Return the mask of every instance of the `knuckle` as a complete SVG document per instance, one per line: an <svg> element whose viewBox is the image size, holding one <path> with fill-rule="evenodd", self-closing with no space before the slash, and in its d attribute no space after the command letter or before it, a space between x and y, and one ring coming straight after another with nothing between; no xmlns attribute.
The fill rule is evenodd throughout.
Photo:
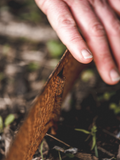
<svg viewBox="0 0 120 160"><path fill-rule="evenodd" d="M108 5L107 4L107 0L87 0L89 1L91 5L95 6L99 5L101 7L107 7Z"/></svg>
<svg viewBox="0 0 120 160"><path fill-rule="evenodd" d="M113 65L113 61L111 57L112 56L109 56L105 55L107 56L102 59L102 64L109 66Z"/></svg>
<svg viewBox="0 0 120 160"><path fill-rule="evenodd" d="M76 23L75 22L71 17L67 17L63 15L60 15L58 18L58 26L62 28L75 28L76 27Z"/></svg>
<svg viewBox="0 0 120 160"><path fill-rule="evenodd" d="M70 1L70 5L72 8L76 8L76 6L81 6L83 12L85 13L89 13L90 9L91 9L89 4L88 0L70 0L72 1L69 0ZM67 0L66 0L67 3L69 1Z"/></svg>
<svg viewBox="0 0 120 160"><path fill-rule="evenodd" d="M117 20L117 21L111 23L111 34L114 36L119 36L120 34L120 21Z"/></svg>
<svg viewBox="0 0 120 160"><path fill-rule="evenodd" d="M74 6L79 4L79 2L84 3L86 1L84 0L73 0L75 1L71 0L70 2L71 6ZM68 0L66 0L66 1L67 1Z"/></svg>
<svg viewBox="0 0 120 160"><path fill-rule="evenodd" d="M100 61L102 61L102 64L107 64L111 62L111 56L106 52L102 53L100 53L99 56Z"/></svg>
<svg viewBox="0 0 120 160"><path fill-rule="evenodd" d="M101 24L97 23L95 24L94 25L90 27L90 32L92 36L99 37L104 37L105 36L105 32L104 28Z"/></svg>
<svg viewBox="0 0 120 160"><path fill-rule="evenodd" d="M78 42L82 44L84 44L84 41L80 35L74 36L74 35L70 37L69 40L71 43L75 43Z"/></svg>

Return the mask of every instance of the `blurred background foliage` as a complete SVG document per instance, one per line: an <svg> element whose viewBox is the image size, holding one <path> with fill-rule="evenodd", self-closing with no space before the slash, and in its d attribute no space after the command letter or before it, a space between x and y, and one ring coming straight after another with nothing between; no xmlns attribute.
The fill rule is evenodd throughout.
<svg viewBox="0 0 120 160"><path fill-rule="evenodd" d="M45 24L45 21L47 25L48 23L48 22L46 18L46 17L37 6L34 1L35 0L21 0L23 1L19 0L1 0L0 5L1 3L1 10L8 10L18 19L23 21L27 21L33 23L40 23L44 22Z"/></svg>
<svg viewBox="0 0 120 160"><path fill-rule="evenodd" d="M0 159L5 158L5 153L1 151L7 150L5 144L7 139L11 140L20 124L23 120L31 105L30 105L34 98L41 92L43 87L49 76L58 63L62 55L66 48L61 42L51 27L45 15L42 13L33 0L0 0L0 128L4 128L4 123L6 118L9 117L7 123L10 122L4 134L3 130L0 135ZM90 153L94 155L94 151L91 151L91 146L92 142L90 138L86 143L85 139L87 138L83 133L76 135L73 131L75 127L81 129L90 130L95 117L97 116L96 124L97 128L97 145L102 147L111 153L117 155L120 133L120 83L114 86L109 86L102 81L94 65L83 71L74 85L73 89L68 95L61 109L61 115L58 128L57 136L69 144L79 148L80 152ZM102 158L109 158L111 157L99 150L99 152ZM113 137L103 132L103 128L114 135ZM40 156L40 151L37 150L33 159ZM50 146L56 145L56 141L52 144L54 140L50 140ZM16 117L10 116L8 115L13 115ZM3 27L1 31L1 26Z"/></svg>

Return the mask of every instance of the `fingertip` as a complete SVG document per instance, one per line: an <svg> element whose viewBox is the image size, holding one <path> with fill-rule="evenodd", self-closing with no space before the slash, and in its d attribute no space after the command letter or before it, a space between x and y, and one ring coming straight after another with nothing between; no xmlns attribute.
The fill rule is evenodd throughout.
<svg viewBox="0 0 120 160"><path fill-rule="evenodd" d="M82 45L79 45L79 47L76 46L74 49L73 45L71 49L71 47L68 47L68 48L75 59L81 63L87 64L91 62L93 60L93 56L91 52L88 48L82 48Z"/></svg>
<svg viewBox="0 0 120 160"><path fill-rule="evenodd" d="M107 81L103 79L103 81L107 84L113 86L111 85L115 85L120 82L119 80L117 81Z"/></svg>
<svg viewBox="0 0 120 160"><path fill-rule="evenodd" d="M93 58L93 56L91 52L89 52L91 51L87 49L83 49L82 51L81 49L81 53L83 57L85 60L89 60Z"/></svg>
<svg viewBox="0 0 120 160"><path fill-rule="evenodd" d="M120 81L120 76L119 72L115 69L112 69L110 72L110 77L113 83L114 82L116 83Z"/></svg>
<svg viewBox="0 0 120 160"><path fill-rule="evenodd" d="M105 72L101 72L100 74L102 79L103 79L103 81L109 85L114 85L120 82L120 75L117 69L116 68L112 68L110 71L106 71L105 69Z"/></svg>

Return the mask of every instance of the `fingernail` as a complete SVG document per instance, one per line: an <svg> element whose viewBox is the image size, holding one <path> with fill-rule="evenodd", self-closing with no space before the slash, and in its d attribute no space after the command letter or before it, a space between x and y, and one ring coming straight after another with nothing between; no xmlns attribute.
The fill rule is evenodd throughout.
<svg viewBox="0 0 120 160"><path fill-rule="evenodd" d="M116 69L112 69L110 72L110 76L113 82L114 81L120 81L120 75L117 71Z"/></svg>
<svg viewBox="0 0 120 160"><path fill-rule="evenodd" d="M85 59L89 59L93 57L92 53L88 50L83 49L81 52L83 56Z"/></svg>

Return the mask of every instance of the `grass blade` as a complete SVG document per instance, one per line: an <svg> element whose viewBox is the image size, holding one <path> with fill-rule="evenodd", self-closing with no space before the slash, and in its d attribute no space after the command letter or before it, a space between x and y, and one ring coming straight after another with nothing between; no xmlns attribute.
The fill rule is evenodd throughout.
<svg viewBox="0 0 120 160"><path fill-rule="evenodd" d="M97 136L93 135L93 141L92 145L91 150L93 150L96 144L96 137Z"/></svg>
<svg viewBox="0 0 120 160"><path fill-rule="evenodd" d="M43 160L44 160L43 153L42 154L43 144L43 140L40 146L40 151L42 159Z"/></svg>
<svg viewBox="0 0 120 160"><path fill-rule="evenodd" d="M99 157L98 154L97 146L96 144L94 149L95 151L95 156L98 158Z"/></svg>
<svg viewBox="0 0 120 160"><path fill-rule="evenodd" d="M60 152L58 151L59 156L59 160L62 160Z"/></svg>
<svg viewBox="0 0 120 160"><path fill-rule="evenodd" d="M86 134L90 134L92 133L88 131L83 129L77 129L77 128L74 130L82 132Z"/></svg>

